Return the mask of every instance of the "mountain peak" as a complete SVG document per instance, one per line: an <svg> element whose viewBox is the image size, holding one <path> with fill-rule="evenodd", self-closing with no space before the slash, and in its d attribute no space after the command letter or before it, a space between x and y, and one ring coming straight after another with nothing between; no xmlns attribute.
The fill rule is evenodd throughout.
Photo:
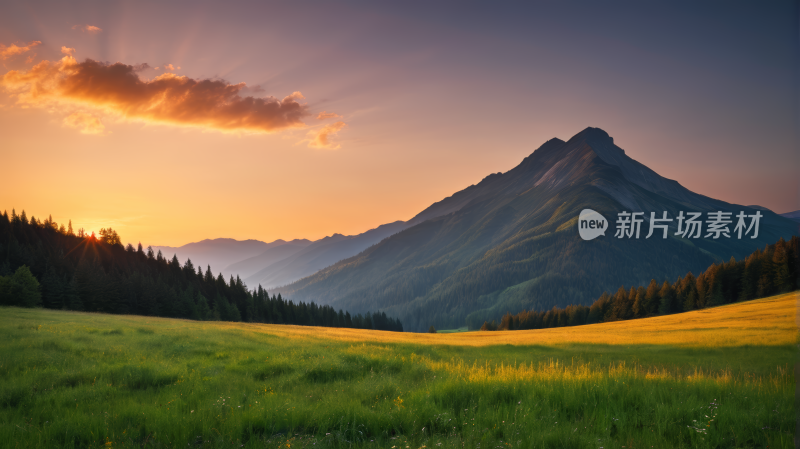
<svg viewBox="0 0 800 449"><path fill-rule="evenodd" d="M614 141L613 138L607 132L600 128L588 127L583 130L574 136L569 140L576 139L583 139L601 142L607 142L613 145Z"/></svg>

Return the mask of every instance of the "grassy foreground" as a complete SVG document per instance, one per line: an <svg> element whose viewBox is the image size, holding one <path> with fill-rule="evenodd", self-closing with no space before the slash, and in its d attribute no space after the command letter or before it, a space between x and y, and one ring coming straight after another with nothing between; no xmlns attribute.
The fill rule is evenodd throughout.
<svg viewBox="0 0 800 449"><path fill-rule="evenodd" d="M287 326L199 322L143 317L106 315L0 307L0 447L238 447L495 448L567 448L794 447L795 418L795 380L793 367L797 359L797 295L791 294L678 315L588 326L531 331L412 334Z"/></svg>

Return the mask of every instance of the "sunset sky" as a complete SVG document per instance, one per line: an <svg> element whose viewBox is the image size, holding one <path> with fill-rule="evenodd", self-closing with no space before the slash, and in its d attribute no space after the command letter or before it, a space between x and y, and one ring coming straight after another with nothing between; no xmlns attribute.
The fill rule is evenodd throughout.
<svg viewBox="0 0 800 449"><path fill-rule="evenodd" d="M5 1L0 19L0 211L14 209L95 231L111 225L125 242L176 246L206 238L260 239L317 239L334 233L357 234L384 223L409 219L432 203L477 182L490 173L509 170L549 138L567 139L588 126L604 128L631 157L698 193L739 204L759 204L780 213L798 210L798 12L794 2L637 2L543 2L520 9L523 3L411 2L157 2L104 0L95 2Z"/></svg>

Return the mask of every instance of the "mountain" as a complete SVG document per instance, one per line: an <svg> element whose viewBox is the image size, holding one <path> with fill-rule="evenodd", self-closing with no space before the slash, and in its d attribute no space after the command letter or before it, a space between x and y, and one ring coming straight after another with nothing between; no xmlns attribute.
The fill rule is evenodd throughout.
<svg viewBox="0 0 800 449"><path fill-rule="evenodd" d="M651 278L671 281L691 270L697 273L716 261L745 257L757 248L797 233L797 223L763 209L758 238L705 238L691 239L675 236L677 221L670 222L669 238L646 238L650 212L663 213L674 219L680 211L706 213L717 211L756 213L753 208L726 203L691 191L629 157L604 130L589 127L568 140L550 139L509 172L491 174L480 182L434 204L408 222L409 226L358 254L275 291L296 300L310 300L353 311L380 310L402 319L405 329L423 331L431 324L438 328L458 327L526 309L542 310L572 304L589 304L604 291L614 291L621 285L646 285ZM578 216L583 209L592 209L603 215L610 224L605 236L586 242L577 235ZM640 239L614 238L618 212L646 212Z"/></svg>
<svg viewBox="0 0 800 449"><path fill-rule="evenodd" d="M295 254L312 244L311 240L303 239L296 239L279 245L271 247L259 255L242 260L232 264L224 268L223 272L236 274L244 279L276 262L283 260Z"/></svg>
<svg viewBox="0 0 800 449"><path fill-rule="evenodd" d="M204 270L209 264L214 272L222 271L225 276L233 274L222 269L242 260L257 256L272 248L278 247L287 243L283 240L278 240L268 243L257 240L248 240L240 241L228 238L219 238L215 239L207 239L197 242L190 243L179 247L157 246L152 247L155 252L161 251L165 258L170 259L176 254L182 265L187 259L191 259L194 266L201 266Z"/></svg>
<svg viewBox="0 0 800 449"><path fill-rule="evenodd" d="M779 215L797 222L800 222L800 209L796 211L790 212L782 214Z"/></svg>
<svg viewBox="0 0 800 449"><path fill-rule="evenodd" d="M410 222L397 221L397 222L382 225L376 228L354 236L345 236L341 234L337 234L315 241L296 253L283 259L277 260L244 279L246 285L254 287L258 285L269 289L279 286L285 285L312 274L339 261L356 255L367 248L396 233L408 227Z"/></svg>

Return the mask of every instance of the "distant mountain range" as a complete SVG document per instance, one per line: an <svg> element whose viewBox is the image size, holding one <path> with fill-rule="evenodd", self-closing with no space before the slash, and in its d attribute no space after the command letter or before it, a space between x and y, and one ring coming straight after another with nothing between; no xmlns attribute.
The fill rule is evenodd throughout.
<svg viewBox="0 0 800 449"><path fill-rule="evenodd" d="M790 212L782 214L779 215L797 222L800 222L800 209L796 211Z"/></svg>
<svg viewBox="0 0 800 449"><path fill-rule="evenodd" d="M301 246L310 244L310 240L294 240L290 242L279 240L268 243L257 240L248 240L240 241L228 238L219 238L215 239L207 239L197 242L190 243L179 247L161 246L152 246L154 251L161 251L163 256L169 259L176 255L181 263L185 263L186 259L191 259L193 264L201 267L205 270L206 266L211 266L214 273L221 272L226 276L239 274L228 269L230 265L258 256L268 251L287 244L295 246Z"/></svg>
<svg viewBox="0 0 800 449"><path fill-rule="evenodd" d="M747 255L757 248L798 233L798 223L760 207L761 218L758 238L686 239L675 235L676 222L672 221L668 239L644 238L648 231L649 213L666 211L673 220L680 211L703 213L721 211L755 213L754 207L734 205L695 193L627 156L604 130L589 127L566 142L552 138L509 172L489 175L478 184L469 187L429 207L408 223L396 225L402 230L359 253L289 285L274 290L296 300L310 300L353 311L380 310L402 319L406 329L421 331L434 324L437 328L459 327L472 320L499 318L503 313L532 308L540 310L571 304L589 304L605 290L614 292L620 285L646 285L652 277L672 280L690 270L698 273L713 262ZM598 210L612 224L606 235L591 241L580 240L577 230L577 217L582 209ZM647 213L640 239L614 239L616 214L623 211Z"/></svg>

